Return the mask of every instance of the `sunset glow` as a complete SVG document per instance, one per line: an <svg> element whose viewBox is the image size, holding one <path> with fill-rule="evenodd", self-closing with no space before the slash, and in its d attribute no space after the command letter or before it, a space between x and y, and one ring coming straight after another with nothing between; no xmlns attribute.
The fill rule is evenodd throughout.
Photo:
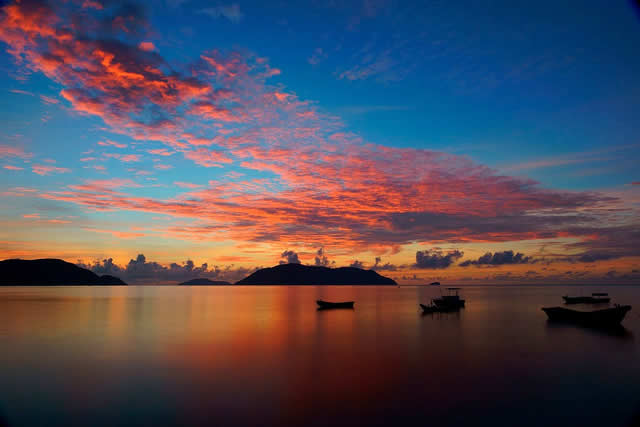
<svg viewBox="0 0 640 427"><path fill-rule="evenodd" d="M549 28L520 28L515 11L500 11L508 36L484 31L493 24L481 16L471 24L442 5L416 10L384 1L340 6L314 4L309 10L280 6L267 10L260 3L181 6L179 1L150 6L98 1L50 2L26 0L9 2L0 9L2 90L0 141L1 258L61 258L134 283L172 283L199 276L236 281L255 269L281 262L372 268L404 284L420 284L437 280L456 283L640 283L640 141L640 121L631 119L640 109L639 87L625 85L640 74L638 20L629 1L598 12L586 10L566 27L548 22ZM439 15L466 22L478 36L472 40L438 24ZM599 12L614 15L618 28L590 35ZM527 52L518 52L510 41L541 33Z"/></svg>

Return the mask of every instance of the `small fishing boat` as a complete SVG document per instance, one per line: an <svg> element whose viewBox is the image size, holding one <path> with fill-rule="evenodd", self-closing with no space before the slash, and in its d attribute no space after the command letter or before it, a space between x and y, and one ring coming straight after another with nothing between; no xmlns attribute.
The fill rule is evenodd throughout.
<svg viewBox="0 0 640 427"><path fill-rule="evenodd" d="M316 302L320 309L344 308L353 308L354 306L354 301L336 302L330 302L321 300L317 300Z"/></svg>
<svg viewBox="0 0 640 427"><path fill-rule="evenodd" d="M465 300L460 298L459 293L460 288L448 288L449 295L445 295L440 297L433 300L433 304L437 306L437 307L449 309L461 308L465 306Z"/></svg>
<svg viewBox="0 0 640 427"><path fill-rule="evenodd" d="M609 303L610 299L607 293L592 293L592 296L579 296L575 297L565 296L562 297L566 305L567 304L592 304Z"/></svg>
<svg viewBox="0 0 640 427"><path fill-rule="evenodd" d="M419 304L423 311L423 314L442 313L450 312L454 311L458 311L460 307L453 307L439 306L435 305L432 301L431 305Z"/></svg>
<svg viewBox="0 0 640 427"><path fill-rule="evenodd" d="M555 307L541 308L547 315L550 321L574 323L590 326L603 327L609 327L619 325L624 318L627 312L631 310L631 306L627 305L622 306L617 304L613 307L591 311L582 311L574 310L562 307Z"/></svg>
<svg viewBox="0 0 640 427"><path fill-rule="evenodd" d="M431 285L429 286L440 286L440 282L433 282L429 284Z"/></svg>

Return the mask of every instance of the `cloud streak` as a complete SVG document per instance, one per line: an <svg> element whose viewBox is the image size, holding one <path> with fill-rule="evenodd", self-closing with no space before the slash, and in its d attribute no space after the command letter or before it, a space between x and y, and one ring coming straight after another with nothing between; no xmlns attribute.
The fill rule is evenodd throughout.
<svg viewBox="0 0 640 427"><path fill-rule="evenodd" d="M180 263L172 262L166 266L154 261L148 261L143 254L139 254L135 259L131 259L125 266L116 265L111 257L89 263L78 262L79 266L89 269L99 275L107 274L116 276L131 284L157 284L182 282L196 278L204 278L228 281L232 283L245 277L256 270L252 268L236 267L232 265L225 266L211 265L204 263L198 266L191 260Z"/></svg>

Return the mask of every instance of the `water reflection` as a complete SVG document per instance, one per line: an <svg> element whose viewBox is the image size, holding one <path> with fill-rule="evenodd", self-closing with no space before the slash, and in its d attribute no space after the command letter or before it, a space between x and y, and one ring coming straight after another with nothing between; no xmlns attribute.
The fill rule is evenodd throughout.
<svg viewBox="0 0 640 427"><path fill-rule="evenodd" d="M590 334L597 336L611 337L619 339L634 341L634 334L622 325L618 325L607 327L591 327L578 324L574 324L558 322L547 320L546 326L550 332L572 333L572 331L577 329L583 333Z"/></svg>
<svg viewBox="0 0 640 427"><path fill-rule="evenodd" d="M467 307L459 312L421 316L418 303L438 296L439 289L362 287L94 287L0 289L0 406L11 425L269 425L414 425L418 422L471 425L485 419L496 425L531 425L568 423L622 425L631 417L640 389L640 369L637 365L637 345L631 333L640 326L636 317L626 318L623 336L548 324L539 307L556 304L564 289L491 287L464 289ZM315 300L356 301L355 310L316 311ZM609 291L640 307L639 290L623 288Z"/></svg>

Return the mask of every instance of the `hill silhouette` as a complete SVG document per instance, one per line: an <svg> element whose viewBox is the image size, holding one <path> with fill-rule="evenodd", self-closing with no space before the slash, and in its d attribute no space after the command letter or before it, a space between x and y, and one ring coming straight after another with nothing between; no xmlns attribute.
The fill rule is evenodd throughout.
<svg viewBox="0 0 640 427"><path fill-rule="evenodd" d="M122 280L116 277L108 275L99 276L88 270L71 263L58 259L39 259L33 260L9 259L0 261L0 285L5 286L41 286L64 285L127 285Z"/></svg>
<svg viewBox="0 0 640 427"><path fill-rule="evenodd" d="M227 285L231 285L231 283L224 281L214 281L204 278L197 278L185 282L179 283L179 285L190 286L200 286Z"/></svg>
<svg viewBox="0 0 640 427"><path fill-rule="evenodd" d="M391 279L380 275L376 272L372 270L365 270L353 267L327 268L329 267L311 266L290 263L292 264L283 264L269 268L260 269L247 277L237 282L236 285L396 285L395 281Z"/></svg>

